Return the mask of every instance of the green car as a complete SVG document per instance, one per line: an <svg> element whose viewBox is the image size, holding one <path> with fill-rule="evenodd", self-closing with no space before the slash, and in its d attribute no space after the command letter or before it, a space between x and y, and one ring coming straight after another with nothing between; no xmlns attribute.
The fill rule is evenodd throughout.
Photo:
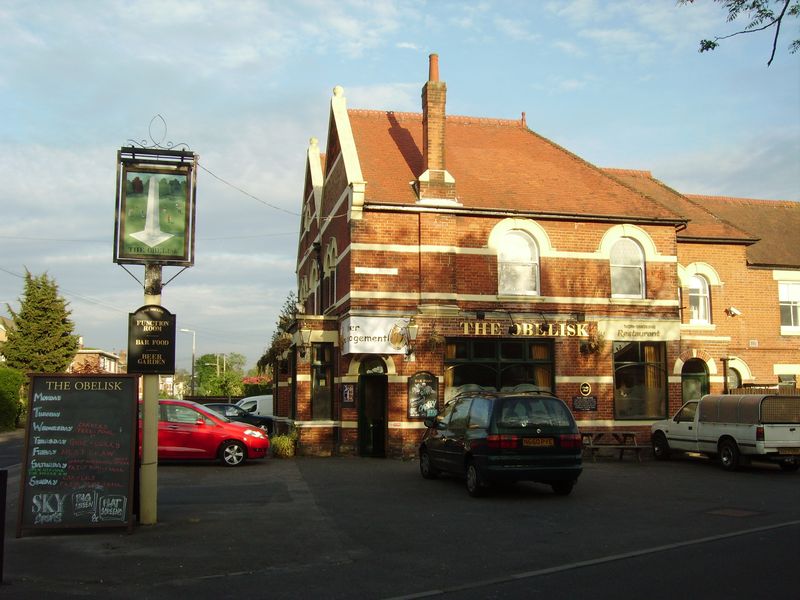
<svg viewBox="0 0 800 600"><path fill-rule="evenodd" d="M506 393L481 390L459 394L445 405L437 416L425 419L426 430L419 448L420 473L425 479L433 479L443 472L465 477L468 494L479 497L493 482L533 481L550 485L556 494L566 495L571 492L582 470L582 439L572 413L562 400L546 393Z"/></svg>

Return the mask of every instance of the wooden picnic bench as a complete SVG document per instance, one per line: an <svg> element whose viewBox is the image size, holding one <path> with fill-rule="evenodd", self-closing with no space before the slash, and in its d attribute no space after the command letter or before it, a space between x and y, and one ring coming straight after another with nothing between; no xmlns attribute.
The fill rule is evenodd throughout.
<svg viewBox="0 0 800 600"><path fill-rule="evenodd" d="M632 431L606 430L599 430L595 431L582 431L581 433L584 450L589 450L593 461L595 461L597 452L602 449L619 450L619 459L622 459L625 451L632 451L636 453L638 461L641 462L641 452L644 448L638 444L636 433Z"/></svg>

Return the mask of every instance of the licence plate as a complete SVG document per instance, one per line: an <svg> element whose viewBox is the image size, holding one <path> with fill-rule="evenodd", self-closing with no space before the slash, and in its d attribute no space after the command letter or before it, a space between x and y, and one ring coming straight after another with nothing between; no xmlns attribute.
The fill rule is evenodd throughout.
<svg viewBox="0 0 800 600"><path fill-rule="evenodd" d="M554 438L523 438L523 446L536 447L547 447L554 446Z"/></svg>
<svg viewBox="0 0 800 600"><path fill-rule="evenodd" d="M779 454L784 455L800 455L800 448L780 448L778 451Z"/></svg>

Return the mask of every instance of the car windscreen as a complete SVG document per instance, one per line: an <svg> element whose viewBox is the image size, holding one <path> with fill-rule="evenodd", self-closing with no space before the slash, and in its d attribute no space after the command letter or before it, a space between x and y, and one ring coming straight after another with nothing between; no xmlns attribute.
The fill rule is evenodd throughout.
<svg viewBox="0 0 800 600"><path fill-rule="evenodd" d="M232 420L224 414L224 409L216 407L208 406L204 405L205 410L213 413L215 417L224 422L232 422Z"/></svg>
<svg viewBox="0 0 800 600"><path fill-rule="evenodd" d="M552 398L542 397L510 397L502 400L498 408L497 419L497 426L504 428L522 428L532 426L559 427L572 427L574 422L568 408L560 401Z"/></svg>

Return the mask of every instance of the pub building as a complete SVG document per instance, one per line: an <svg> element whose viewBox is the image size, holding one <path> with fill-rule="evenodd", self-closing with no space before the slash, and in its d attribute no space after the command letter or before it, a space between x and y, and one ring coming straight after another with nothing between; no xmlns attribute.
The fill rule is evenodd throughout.
<svg viewBox="0 0 800 600"><path fill-rule="evenodd" d="M422 88L422 113L348 109L342 87L333 88L325 153L313 137L308 147L297 259L298 305L291 331L293 344L279 370L275 414L298 432L298 453L312 455L413 456L424 429L423 419L460 391L476 385L505 390L544 390L565 399L582 428L639 431L640 443L648 443L650 422L673 413L687 399L741 385L792 385L800 371L800 251L763 240L799 228L798 203L683 196L652 177L649 172L598 168L528 128L525 115L513 120L445 115L447 85L439 78L438 55L430 55L428 80Z"/></svg>

